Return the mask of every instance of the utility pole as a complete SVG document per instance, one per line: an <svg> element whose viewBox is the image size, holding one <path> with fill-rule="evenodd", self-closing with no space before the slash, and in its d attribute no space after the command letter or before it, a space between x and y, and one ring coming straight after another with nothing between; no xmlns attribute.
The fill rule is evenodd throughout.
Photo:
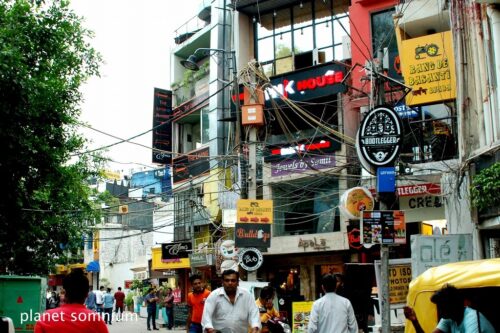
<svg viewBox="0 0 500 333"><path fill-rule="evenodd" d="M381 305L382 333L389 333L391 328L390 315L389 290L389 280L388 276L389 268L389 245L381 244L380 249L381 271L380 275L381 281L380 289L381 287ZM380 106L385 104L385 92L384 85L385 83L378 74L383 73L383 52L380 48L377 52L378 63L377 66L377 72L375 77L377 92L377 104ZM384 196L379 194L379 210L387 210L388 208L387 202L384 201Z"/></svg>

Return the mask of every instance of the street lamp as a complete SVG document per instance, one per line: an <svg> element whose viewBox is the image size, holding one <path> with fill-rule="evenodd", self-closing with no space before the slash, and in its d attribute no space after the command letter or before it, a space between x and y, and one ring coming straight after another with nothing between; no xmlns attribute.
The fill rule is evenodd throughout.
<svg viewBox="0 0 500 333"><path fill-rule="evenodd" d="M199 59L198 60L197 54L204 55L212 55L216 53L222 53L223 56L228 56L232 62L232 66L233 92L235 96L236 121L235 128L235 144L238 154L240 150L241 120L240 109L239 90L237 73L236 62L236 55L234 50L228 51L223 49L203 48L198 48L187 59L180 62L183 67L189 70L198 71L199 67L197 63ZM246 197L246 192L241 195ZM223 64L225 64L225 60L224 58Z"/></svg>

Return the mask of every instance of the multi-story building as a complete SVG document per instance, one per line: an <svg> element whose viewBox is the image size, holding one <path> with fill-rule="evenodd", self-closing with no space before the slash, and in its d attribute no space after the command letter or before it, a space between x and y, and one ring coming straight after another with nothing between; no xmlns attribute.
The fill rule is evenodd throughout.
<svg viewBox="0 0 500 333"><path fill-rule="evenodd" d="M405 133L397 166L396 194L389 203L390 208L406 211L407 244L391 251L393 257L409 257L411 234L473 233L474 257L490 256L481 250L496 245L498 215L482 212L475 219L468 195L468 170L498 161L498 98L496 61L498 20L497 6L471 1L322 0L296 1L214 0L179 30L172 56L171 82L174 93L173 151L174 241L193 241L195 253L199 247L213 249L217 240L233 237L233 229L221 224L224 211L235 209L237 200L250 192L252 199L273 199L274 215L271 245L264 254L264 264L257 272L257 278L271 282L285 300L314 299L320 294L318 279L324 272L342 272L346 263L371 262L379 256L378 247L366 248L356 243L357 237L352 233L360 224L341 215L338 208L341 195L351 187L359 185L375 189L376 178L362 169L356 153L356 139L358 127L365 114L381 101L398 111ZM242 125L237 101L244 102L241 86L264 89L264 125ZM190 264L186 261L179 276L180 284L185 286ZM194 73L181 65L181 61L195 61L200 70ZM216 279L215 268L208 266L201 268L208 279ZM237 72L239 88L233 80ZM250 65L255 58L260 66ZM478 38L464 38L471 33Z"/></svg>

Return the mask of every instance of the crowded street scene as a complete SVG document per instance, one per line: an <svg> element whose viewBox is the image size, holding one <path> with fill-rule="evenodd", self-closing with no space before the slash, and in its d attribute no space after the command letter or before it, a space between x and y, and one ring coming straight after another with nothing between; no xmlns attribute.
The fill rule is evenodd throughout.
<svg viewBox="0 0 500 333"><path fill-rule="evenodd" d="M500 333L497 300L500 294L500 0L182 0L4 0L0 2L0 179L5 186L0 197L0 333L125 333L159 331L207 333Z"/></svg>

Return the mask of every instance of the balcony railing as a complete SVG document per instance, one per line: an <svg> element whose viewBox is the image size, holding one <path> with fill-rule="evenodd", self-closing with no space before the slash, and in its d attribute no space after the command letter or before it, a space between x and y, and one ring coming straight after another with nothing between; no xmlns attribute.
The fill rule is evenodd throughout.
<svg viewBox="0 0 500 333"><path fill-rule="evenodd" d="M200 19L198 15L193 17L186 22L174 31L175 35L174 39L176 44L181 44L190 38L199 31L205 27L210 24L210 17L207 21Z"/></svg>

